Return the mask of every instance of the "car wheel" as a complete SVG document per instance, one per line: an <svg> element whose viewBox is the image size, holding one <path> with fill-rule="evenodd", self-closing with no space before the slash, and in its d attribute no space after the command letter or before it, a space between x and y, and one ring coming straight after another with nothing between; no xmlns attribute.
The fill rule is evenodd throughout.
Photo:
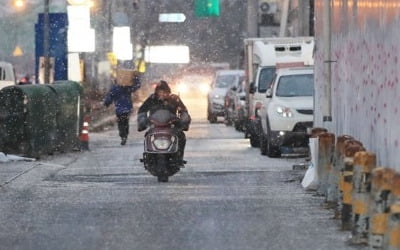
<svg viewBox="0 0 400 250"><path fill-rule="evenodd" d="M250 145L253 147L259 147L259 139L256 135L252 134L251 133L249 138L250 140Z"/></svg>
<svg viewBox="0 0 400 250"><path fill-rule="evenodd" d="M268 134L266 137L266 155L269 157L274 158L282 156L280 150L278 146L273 144L271 136L271 131L268 123L267 125Z"/></svg>
<svg viewBox="0 0 400 250"><path fill-rule="evenodd" d="M207 120L211 123L215 123L217 122L217 118L208 108L207 115Z"/></svg>
<svg viewBox="0 0 400 250"><path fill-rule="evenodd" d="M227 113L226 113L224 117L224 122L226 126L232 126L232 121Z"/></svg>
<svg viewBox="0 0 400 250"><path fill-rule="evenodd" d="M237 131L242 132L240 124L240 122L236 121L234 123L234 127Z"/></svg>
<svg viewBox="0 0 400 250"><path fill-rule="evenodd" d="M264 133L263 133L260 138L260 149L261 155L267 155L267 139Z"/></svg>
<svg viewBox="0 0 400 250"><path fill-rule="evenodd" d="M217 121L217 117L215 115L211 114L209 114L208 117L208 121L211 123L216 123Z"/></svg>

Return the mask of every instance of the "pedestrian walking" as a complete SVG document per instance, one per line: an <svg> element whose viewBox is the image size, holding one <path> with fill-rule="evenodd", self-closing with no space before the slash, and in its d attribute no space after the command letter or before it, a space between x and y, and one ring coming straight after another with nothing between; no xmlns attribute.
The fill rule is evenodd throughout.
<svg viewBox="0 0 400 250"><path fill-rule="evenodd" d="M21 79L18 83L18 85L23 85L32 84L31 79L30 81L30 76L31 75L27 74L22 78Z"/></svg>
<svg viewBox="0 0 400 250"><path fill-rule="evenodd" d="M141 85L140 78L138 75L134 75L133 80L133 84L128 86L119 85L114 79L113 84L108 92L105 97L103 103L107 107L114 103L115 108L115 112L117 119L119 134L121 138L121 145L126 145L127 139L129 132L129 122L130 116L133 110L132 99L132 93L139 89Z"/></svg>

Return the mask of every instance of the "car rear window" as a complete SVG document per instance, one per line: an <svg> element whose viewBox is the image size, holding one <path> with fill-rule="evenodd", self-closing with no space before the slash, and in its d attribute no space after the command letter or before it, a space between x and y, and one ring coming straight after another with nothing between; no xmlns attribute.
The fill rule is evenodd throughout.
<svg viewBox="0 0 400 250"><path fill-rule="evenodd" d="M237 82L237 76L235 75L219 75L216 80L215 87L220 88L228 88Z"/></svg>

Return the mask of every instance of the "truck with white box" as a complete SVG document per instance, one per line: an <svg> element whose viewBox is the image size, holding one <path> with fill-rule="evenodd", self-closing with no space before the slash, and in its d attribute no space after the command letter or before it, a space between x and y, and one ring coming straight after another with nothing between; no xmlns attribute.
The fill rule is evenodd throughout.
<svg viewBox="0 0 400 250"><path fill-rule="evenodd" d="M246 105L248 117L247 116L245 136L250 139L250 143L252 147L258 147L260 144L260 138L262 134L262 130L259 112L267 90L269 88L275 74L277 64L281 63L302 62L309 65L313 65L314 37L274 37L272 38L248 38L244 39L244 66L246 77Z"/></svg>

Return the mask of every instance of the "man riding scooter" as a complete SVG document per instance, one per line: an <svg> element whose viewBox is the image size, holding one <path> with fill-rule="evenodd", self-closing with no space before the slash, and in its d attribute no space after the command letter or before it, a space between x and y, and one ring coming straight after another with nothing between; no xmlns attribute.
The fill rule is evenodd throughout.
<svg viewBox="0 0 400 250"><path fill-rule="evenodd" d="M187 131L191 122L191 118L186 107L178 95L172 94L169 86L167 82L162 79L156 86L154 93L149 96L140 107L138 110L137 122L138 124L138 131L142 131L146 129L149 124L148 113L151 115L156 111L160 109L166 109L177 116L179 119L175 125L175 129L178 137L179 153L183 165L184 161L183 160L184 152L186 141L186 137L183 131Z"/></svg>

